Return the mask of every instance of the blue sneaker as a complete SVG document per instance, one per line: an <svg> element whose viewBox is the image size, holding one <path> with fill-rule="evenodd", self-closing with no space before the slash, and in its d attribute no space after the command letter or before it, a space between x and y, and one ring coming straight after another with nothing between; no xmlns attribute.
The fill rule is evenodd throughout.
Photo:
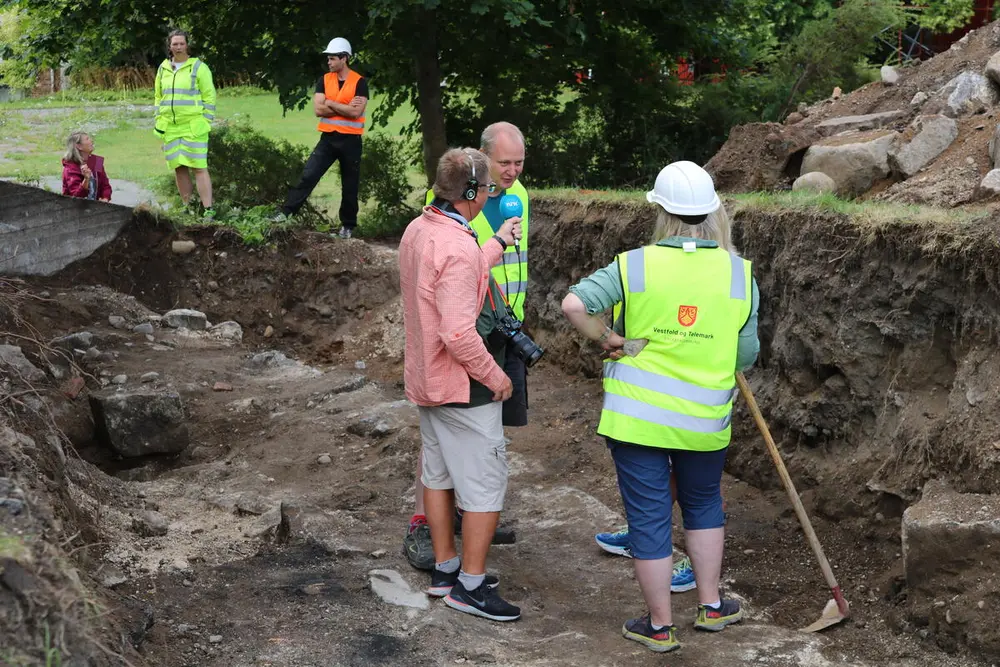
<svg viewBox="0 0 1000 667"><path fill-rule="evenodd" d="M672 572L671 592L676 593L686 592L697 588L690 559L680 551L675 548L674 553L674 564ZM595 541L606 552L630 558L632 557L628 530L627 529L612 533L600 533L595 536Z"/></svg>
<svg viewBox="0 0 1000 667"><path fill-rule="evenodd" d="M690 559L685 555L675 561L672 572L671 589L671 593L680 593L689 591L696 588L696 584L693 570Z"/></svg>
<svg viewBox="0 0 1000 667"><path fill-rule="evenodd" d="M597 543L604 551L613 554L631 558L629 534L628 529L612 533L609 532L596 534L595 539Z"/></svg>

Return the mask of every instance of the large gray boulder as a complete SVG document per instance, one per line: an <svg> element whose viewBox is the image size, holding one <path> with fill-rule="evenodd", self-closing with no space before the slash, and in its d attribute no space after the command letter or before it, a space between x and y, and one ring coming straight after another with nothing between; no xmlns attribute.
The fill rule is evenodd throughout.
<svg viewBox="0 0 1000 667"><path fill-rule="evenodd" d="M131 458L157 454L172 454L182 452L190 442L189 430L182 400L176 392L157 390L144 387L129 390L107 389L91 394L90 400L99 437L123 457Z"/></svg>
<svg viewBox="0 0 1000 667"><path fill-rule="evenodd" d="M186 328L192 330L205 330L207 327L207 318L205 314L199 311L188 309L175 309L164 314L162 321L166 326L173 328Z"/></svg>
<svg viewBox="0 0 1000 667"><path fill-rule="evenodd" d="M889 162L891 170L909 179L948 148L958 136L958 126L955 120L942 115L917 116L906 132L897 136L889 150Z"/></svg>
<svg viewBox="0 0 1000 667"><path fill-rule="evenodd" d="M872 187L876 180L886 178L889 174L888 151L894 139L894 132L881 135L859 135L856 141L850 142L846 138L841 142L818 144L809 148L804 157L801 169L802 173L821 172L833 179L837 186L837 194L855 196L863 193Z"/></svg>
<svg viewBox="0 0 1000 667"><path fill-rule="evenodd" d="M76 349L86 350L93 346L97 341L95 335L88 331L83 331L54 339L49 343L52 347L71 352Z"/></svg>
<svg viewBox="0 0 1000 667"><path fill-rule="evenodd" d="M0 345L0 371L22 382L32 384L44 381L46 377L44 372L33 365L24 355L20 347L9 345Z"/></svg>
<svg viewBox="0 0 1000 667"><path fill-rule="evenodd" d="M985 76L998 85L1000 85L1000 52L996 52L988 61L985 70Z"/></svg>
<svg viewBox="0 0 1000 667"><path fill-rule="evenodd" d="M975 199L987 199L1000 195L1000 169L991 169L982 180L976 191Z"/></svg>
<svg viewBox="0 0 1000 667"><path fill-rule="evenodd" d="M990 140L988 146L990 161L990 168L996 168L1000 163L1000 124L995 126L993 135Z"/></svg>
<svg viewBox="0 0 1000 667"><path fill-rule="evenodd" d="M884 128L906 117L908 113L899 109L890 111L869 114L835 117L822 121L815 126L823 136L829 136L849 131L866 131Z"/></svg>
<svg viewBox="0 0 1000 667"><path fill-rule="evenodd" d="M959 494L936 482L930 482L924 490L922 499L904 511L902 527L902 545L908 604L915 624L931 629L939 646L951 647L956 643L966 643L985 653L997 655L1000 650L1000 637L995 630L995 620L985 611L989 602L1000 597L1000 560L995 556L1000 541L1000 496L980 494Z"/></svg>
<svg viewBox="0 0 1000 667"><path fill-rule="evenodd" d="M992 83L983 75L969 71L965 71L952 79L941 88L937 94L944 102L943 113L953 117L983 112L995 105L998 100L997 92Z"/></svg>
<svg viewBox="0 0 1000 667"><path fill-rule="evenodd" d="M807 191L823 193L832 193L836 191L837 185L835 181L827 175L821 172L809 172L798 177L794 182L792 186L792 191Z"/></svg>

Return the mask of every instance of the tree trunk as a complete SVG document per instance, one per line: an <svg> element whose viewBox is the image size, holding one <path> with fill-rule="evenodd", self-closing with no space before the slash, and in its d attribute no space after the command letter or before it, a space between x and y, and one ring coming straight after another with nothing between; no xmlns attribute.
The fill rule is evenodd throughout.
<svg viewBox="0 0 1000 667"><path fill-rule="evenodd" d="M437 27L433 11L418 11L417 22L417 33L420 37L416 51L416 69L418 110L422 135L424 164L428 185L432 185L435 177L438 160L447 149L447 141L443 108L441 83L442 79L438 56Z"/></svg>

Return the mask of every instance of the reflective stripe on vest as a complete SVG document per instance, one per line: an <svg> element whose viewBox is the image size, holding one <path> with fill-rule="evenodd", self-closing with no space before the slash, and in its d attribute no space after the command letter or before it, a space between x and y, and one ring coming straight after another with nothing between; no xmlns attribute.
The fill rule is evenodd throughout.
<svg viewBox="0 0 1000 667"><path fill-rule="evenodd" d="M345 120L338 118L337 119L331 118L321 118L320 123L321 125L340 126L354 128L359 128L363 129L365 124L364 122Z"/></svg>
<svg viewBox="0 0 1000 667"><path fill-rule="evenodd" d="M604 362L604 402L598 434L637 445L711 452L729 446L731 410L736 391L734 379L738 334L750 314L750 263L719 248L699 248L692 253L666 246L651 246L622 253L618 259L624 291L623 310L621 304L615 314L623 313L626 338L646 338L649 342L638 356Z"/></svg>
<svg viewBox="0 0 1000 667"><path fill-rule="evenodd" d="M728 404L734 399L736 391L735 387L730 390L713 390L667 376L620 363L605 363L603 372L604 377L637 386L642 388L710 406L720 406Z"/></svg>
<svg viewBox="0 0 1000 667"><path fill-rule="evenodd" d="M500 260L494 264L494 267L500 267L506 265L508 266L517 264L523 262L527 263L527 251L523 249L518 254L516 250L513 252L506 252L502 255Z"/></svg>
<svg viewBox="0 0 1000 667"><path fill-rule="evenodd" d="M203 63L200 59L191 58L175 71L169 60L164 61L157 72L157 79L161 86L161 98L158 108L160 113L171 112L170 120L179 123L188 122L200 116L210 120L214 119L215 104L205 104L202 99L202 92L199 88L197 78ZM185 78L189 76L189 88L177 87L178 76L182 77L179 82L183 85ZM186 67L189 61L191 70L189 75L184 75L180 72Z"/></svg>
<svg viewBox="0 0 1000 667"><path fill-rule="evenodd" d="M729 428L731 420L731 413L727 413L722 419L712 419L696 417L654 406L638 400L614 394L606 394L604 405L604 410L624 415L636 419L672 428L679 428L698 433L713 434Z"/></svg>
<svg viewBox="0 0 1000 667"><path fill-rule="evenodd" d="M324 77L324 92L327 99L342 104L349 104L356 95L357 83L362 78L360 74L350 69L344 82L340 82L338 74L334 73L327 73ZM365 123L365 117L351 118L340 115L335 115L330 117L321 117L318 124L319 131L328 133L333 132L344 134L359 135L363 134Z"/></svg>
<svg viewBox="0 0 1000 667"><path fill-rule="evenodd" d="M630 293L645 293L645 256L644 247L626 252L629 290ZM743 274L743 259L734 254L730 253L731 274L730 293L730 299L747 299L746 285Z"/></svg>

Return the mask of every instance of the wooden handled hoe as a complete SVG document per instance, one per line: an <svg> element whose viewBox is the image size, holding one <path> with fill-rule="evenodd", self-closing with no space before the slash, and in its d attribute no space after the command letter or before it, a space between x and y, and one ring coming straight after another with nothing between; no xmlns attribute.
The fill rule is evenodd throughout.
<svg viewBox="0 0 1000 667"><path fill-rule="evenodd" d="M804 632L815 632L844 621L850 614L850 608L834 575L803 505L747 382L742 373L736 373L736 382L765 441L769 452L776 466L780 477L808 541L818 561L826 581L831 590L833 597L826 605L819 619L808 626L800 629Z"/></svg>

